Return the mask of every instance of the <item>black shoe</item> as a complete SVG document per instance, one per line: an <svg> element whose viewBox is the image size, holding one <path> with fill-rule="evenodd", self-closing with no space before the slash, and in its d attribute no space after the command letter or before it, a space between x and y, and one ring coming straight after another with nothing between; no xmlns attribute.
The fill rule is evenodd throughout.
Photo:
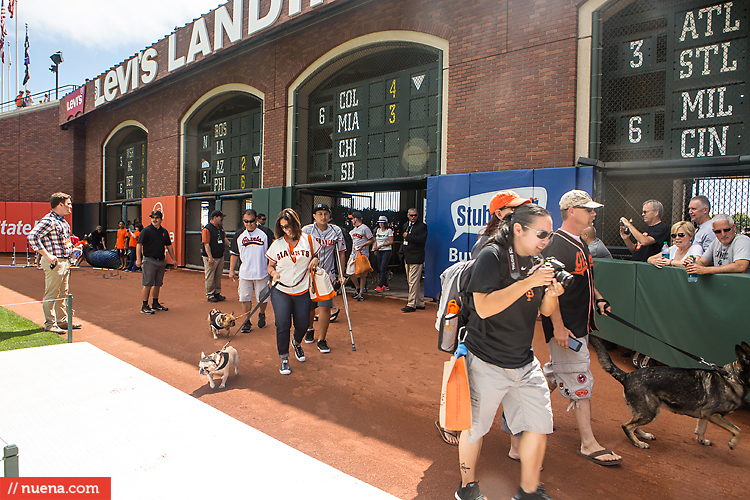
<svg viewBox="0 0 750 500"><path fill-rule="evenodd" d="M266 325L266 317L264 313L259 313L258 318L258 327L260 328L264 328Z"/></svg>
<svg viewBox="0 0 750 500"><path fill-rule="evenodd" d="M251 324L250 320L246 320L243 324L241 329L241 333L247 333L251 332L252 328L252 322Z"/></svg>
<svg viewBox="0 0 750 500"><path fill-rule="evenodd" d="M461 482L455 494L455 498L458 500L484 500L485 498L480 491L479 486L477 481L475 481L470 483L465 487L463 487Z"/></svg>
<svg viewBox="0 0 750 500"><path fill-rule="evenodd" d="M525 492L520 486L512 500L553 500L546 493L541 483L535 492L530 494Z"/></svg>
<svg viewBox="0 0 750 500"><path fill-rule="evenodd" d="M152 303L151 309L155 311L168 311L168 308L157 302L158 303Z"/></svg>
<svg viewBox="0 0 750 500"><path fill-rule="evenodd" d="M314 343L315 342L314 335L314 329L308 329L304 338L305 343L310 344Z"/></svg>
<svg viewBox="0 0 750 500"><path fill-rule="evenodd" d="M207 298L208 303L209 302L213 302L211 303L219 302L219 299L215 296L211 296Z"/></svg>
<svg viewBox="0 0 750 500"><path fill-rule="evenodd" d="M295 354L296 357L299 362L304 362L306 358L303 350L300 344L295 344L292 340L292 344Z"/></svg>
<svg viewBox="0 0 750 500"><path fill-rule="evenodd" d="M365 299L365 298L363 294L364 293L360 293L356 298L357 301L364 301Z"/></svg>
<svg viewBox="0 0 750 500"><path fill-rule="evenodd" d="M424 310L425 308L425 306L416 306L416 309L419 310Z"/></svg>
<svg viewBox="0 0 750 500"><path fill-rule="evenodd" d="M291 372L289 364L288 359L284 359L282 362L279 370L282 375L289 375Z"/></svg>
<svg viewBox="0 0 750 500"><path fill-rule="evenodd" d="M329 348L325 339L321 340L318 340L317 345L317 347L321 353L330 353L330 348Z"/></svg>
<svg viewBox="0 0 750 500"><path fill-rule="evenodd" d="M416 311L416 309L410 306L406 306L400 310L404 311L402 312L408 313Z"/></svg>
<svg viewBox="0 0 750 500"><path fill-rule="evenodd" d="M148 314L154 314L154 310L152 309L147 305L143 305L140 311L141 313Z"/></svg>
<svg viewBox="0 0 750 500"><path fill-rule="evenodd" d="M217 300L218 301L222 301L226 300L226 297L220 294L217 293L213 295Z"/></svg>

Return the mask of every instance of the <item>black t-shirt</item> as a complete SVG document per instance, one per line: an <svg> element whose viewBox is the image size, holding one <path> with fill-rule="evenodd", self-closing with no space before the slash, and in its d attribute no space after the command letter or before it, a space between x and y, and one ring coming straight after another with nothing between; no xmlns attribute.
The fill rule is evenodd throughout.
<svg viewBox="0 0 750 500"><path fill-rule="evenodd" d="M95 230L90 234L91 240L91 244L95 249L99 249L104 247L102 242L103 236L102 232L97 231L99 230Z"/></svg>
<svg viewBox="0 0 750 500"><path fill-rule="evenodd" d="M640 248L636 247L631 260L636 261L646 262L650 256L660 253L664 243L669 241L670 229L668 225L662 221L652 226L649 226L643 234L654 238L655 242L650 245L642 245Z"/></svg>
<svg viewBox="0 0 750 500"><path fill-rule="evenodd" d="M588 246L564 231L558 230L542 253L546 257L553 256L565 265L565 270L574 276L573 280L566 288L564 293L558 298L560 310L565 327L572 331L575 337L583 337L596 328L594 317L594 298L593 261L588 250ZM555 336L552 322L549 317L542 316L542 323L547 343Z"/></svg>
<svg viewBox="0 0 750 500"><path fill-rule="evenodd" d="M159 260L165 260L165 250L167 246L171 246L171 240L168 232L163 226L158 229L156 229L151 223L142 230L137 242L143 246L143 257L147 257Z"/></svg>
<svg viewBox="0 0 750 500"><path fill-rule="evenodd" d="M469 297L469 316L467 326L466 346L475 355L486 362L504 368L518 368L524 366L533 360L534 355L531 345L533 337L537 312L544 293L544 287L537 287L528 292L503 311L482 320L475 311L473 297ZM494 243L484 247L479 254L472 270L472 275L468 288L468 293L490 293L507 287L516 281L511 276L511 268L508 252ZM531 261L530 257L517 257L518 263L516 267L521 279L526 277Z"/></svg>

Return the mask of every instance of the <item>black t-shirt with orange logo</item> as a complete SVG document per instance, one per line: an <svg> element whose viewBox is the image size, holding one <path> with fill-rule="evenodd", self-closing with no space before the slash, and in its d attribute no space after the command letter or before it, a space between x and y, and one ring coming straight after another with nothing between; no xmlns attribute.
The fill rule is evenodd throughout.
<svg viewBox="0 0 750 500"><path fill-rule="evenodd" d="M475 312L473 297L468 300L469 314L467 328L466 347L476 356L486 362L501 367L510 369L523 367L534 359L532 344L537 312L544 294L545 287L538 287L530 290L506 309L495 315L482 319ZM472 275L468 288L468 293L490 293L507 287L516 281L511 276L510 257L507 250L491 243L482 248L472 269ZM528 257L517 257L517 270L520 275L519 279L526 278L532 260Z"/></svg>
<svg viewBox="0 0 750 500"><path fill-rule="evenodd" d="M597 329L595 324L593 264L587 245L574 236L562 230L558 230L553 235L549 244L541 253L546 257L553 256L565 265L565 270L575 276L559 299L559 305L564 325L577 337L583 337L592 331ZM552 321L543 316L542 323L547 343L554 337Z"/></svg>

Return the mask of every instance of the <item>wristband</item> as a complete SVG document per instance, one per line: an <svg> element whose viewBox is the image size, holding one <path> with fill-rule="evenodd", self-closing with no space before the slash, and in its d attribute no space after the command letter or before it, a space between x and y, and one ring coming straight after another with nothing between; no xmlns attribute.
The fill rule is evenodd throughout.
<svg viewBox="0 0 750 500"><path fill-rule="evenodd" d="M600 303L604 303L605 305L605 309L609 306L611 307L609 303L606 299L602 298L601 299L597 299L595 300L595 304L598 306ZM601 315L600 309L597 307L596 308L596 312Z"/></svg>

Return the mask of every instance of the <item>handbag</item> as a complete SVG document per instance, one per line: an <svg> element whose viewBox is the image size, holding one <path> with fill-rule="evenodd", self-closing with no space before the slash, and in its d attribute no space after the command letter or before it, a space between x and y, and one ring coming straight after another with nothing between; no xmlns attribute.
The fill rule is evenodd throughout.
<svg viewBox="0 0 750 500"><path fill-rule="evenodd" d="M312 301L317 302L322 302L333 298L336 293L331 279L327 272L319 266L311 275L311 281L309 291Z"/></svg>
<svg viewBox="0 0 750 500"><path fill-rule="evenodd" d="M465 355L458 358L452 355L450 360L445 362L444 367L439 417L441 427L452 430L466 430L471 428L472 418L472 412L467 369L465 363Z"/></svg>
<svg viewBox="0 0 750 500"><path fill-rule="evenodd" d="M357 251L359 252L355 260L355 275L364 275L373 271L368 257L361 253L361 251Z"/></svg>

